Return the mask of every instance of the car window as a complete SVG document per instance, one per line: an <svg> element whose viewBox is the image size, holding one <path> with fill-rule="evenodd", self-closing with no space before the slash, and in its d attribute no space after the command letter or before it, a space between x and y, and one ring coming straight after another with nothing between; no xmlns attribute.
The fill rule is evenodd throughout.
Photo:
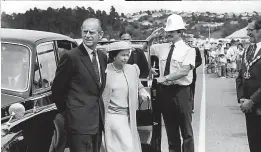
<svg viewBox="0 0 261 152"><path fill-rule="evenodd" d="M54 46L53 42L48 42L40 44L39 44L36 49L37 49L37 54L38 54L35 65L35 70L34 83L37 85L36 88L43 88L51 86L53 80L55 76L56 66L55 56L54 51Z"/></svg>
<svg viewBox="0 0 261 152"><path fill-rule="evenodd" d="M57 41L58 53L58 58L60 59L63 54L68 51L72 49L73 48L77 47L77 45L69 41L61 40L59 41Z"/></svg>
<svg viewBox="0 0 261 152"><path fill-rule="evenodd" d="M29 48L25 47L26 46L16 44L2 43L1 46L1 83L2 87L0 88L4 89L16 91L25 91L28 87L29 71L29 67L30 63L29 60L30 56L30 52Z"/></svg>

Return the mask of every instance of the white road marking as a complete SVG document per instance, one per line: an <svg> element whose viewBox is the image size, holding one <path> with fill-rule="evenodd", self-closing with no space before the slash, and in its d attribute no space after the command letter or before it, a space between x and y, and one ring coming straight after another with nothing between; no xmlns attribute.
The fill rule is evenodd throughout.
<svg viewBox="0 0 261 152"><path fill-rule="evenodd" d="M196 152L205 152L205 139L206 135L205 137L206 127L205 129L206 125L206 96L205 89L206 91L205 84L206 84L205 77L205 73L204 71L205 67L205 63L201 63L203 64L203 69L202 67L203 71L202 90L202 95L200 109L200 119L199 130L198 147L198 151Z"/></svg>

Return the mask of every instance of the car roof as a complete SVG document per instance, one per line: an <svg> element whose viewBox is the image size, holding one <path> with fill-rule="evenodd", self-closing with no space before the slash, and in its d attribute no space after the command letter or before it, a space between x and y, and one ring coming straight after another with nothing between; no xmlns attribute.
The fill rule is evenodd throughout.
<svg viewBox="0 0 261 152"><path fill-rule="evenodd" d="M38 41L51 40L57 39L58 40L63 40L74 41L75 43L75 40L67 36L60 34L49 32L32 30L20 29L14 29L2 28L1 31L1 41L4 42L11 42L15 43L19 42L24 43L28 45L35 45Z"/></svg>

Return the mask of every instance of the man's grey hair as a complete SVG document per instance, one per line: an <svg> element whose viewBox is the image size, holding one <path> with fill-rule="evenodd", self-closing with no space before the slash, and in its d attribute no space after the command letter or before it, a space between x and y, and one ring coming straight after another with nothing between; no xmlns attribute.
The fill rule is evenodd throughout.
<svg viewBox="0 0 261 152"><path fill-rule="evenodd" d="M98 26L98 30L99 32L102 31L101 24L100 20L96 18L87 18L89 19L85 19L82 24L81 29L83 28L83 24L86 22L97 22Z"/></svg>

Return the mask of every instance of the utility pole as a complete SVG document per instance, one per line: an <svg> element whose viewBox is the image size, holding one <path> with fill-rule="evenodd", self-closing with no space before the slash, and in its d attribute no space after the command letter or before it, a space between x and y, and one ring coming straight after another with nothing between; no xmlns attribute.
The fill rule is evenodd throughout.
<svg viewBox="0 0 261 152"><path fill-rule="evenodd" d="M209 41L210 39L210 23L208 27L209 27Z"/></svg>

